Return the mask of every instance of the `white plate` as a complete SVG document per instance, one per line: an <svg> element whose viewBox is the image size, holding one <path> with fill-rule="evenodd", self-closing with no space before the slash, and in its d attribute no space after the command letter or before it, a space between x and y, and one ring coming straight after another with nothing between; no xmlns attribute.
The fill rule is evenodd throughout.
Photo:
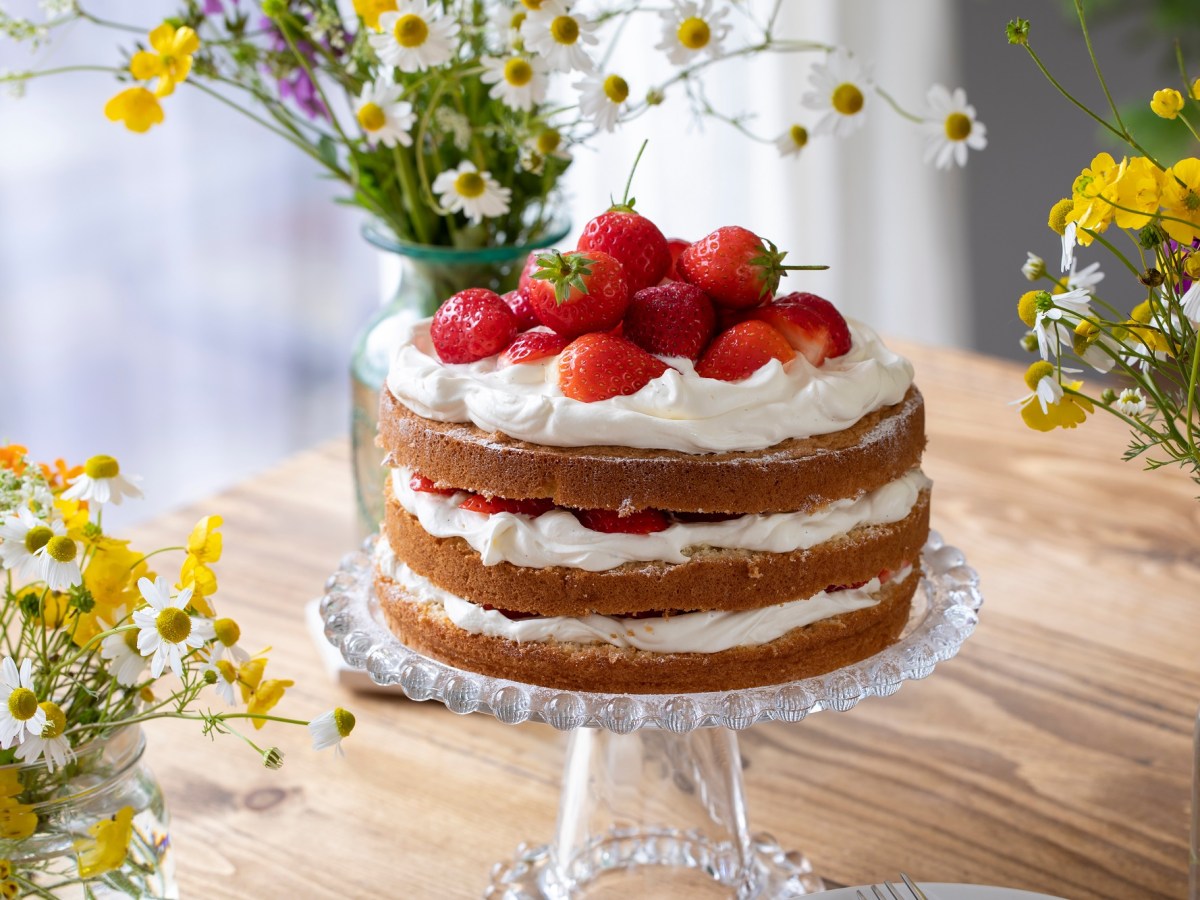
<svg viewBox="0 0 1200 900"><path fill-rule="evenodd" d="M929 900L1064 900L1055 896L1008 888L977 885L934 883L918 883L920 888L925 892ZM875 900L870 885L856 887L849 887L823 892L813 895L824 900L858 900L858 891L862 891L869 900ZM892 881L902 897L908 898L908 894L899 878ZM885 888L885 895L891 899Z"/></svg>

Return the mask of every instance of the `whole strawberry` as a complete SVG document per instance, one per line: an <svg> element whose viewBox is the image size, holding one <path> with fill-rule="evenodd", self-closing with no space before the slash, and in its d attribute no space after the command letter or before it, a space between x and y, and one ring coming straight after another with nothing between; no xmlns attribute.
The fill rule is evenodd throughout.
<svg viewBox="0 0 1200 900"><path fill-rule="evenodd" d="M553 251L539 258L537 268L527 289L529 302L541 323L567 338L573 338L589 332L610 330L621 322L629 302L630 292L621 264L610 255L598 250L561 252Z"/></svg>
<svg viewBox="0 0 1200 900"><path fill-rule="evenodd" d="M517 318L499 295L487 289L471 288L460 292L447 299L434 314L430 329L431 340L440 360L447 364L468 363L497 354L506 348L517 333Z"/></svg>
<svg viewBox="0 0 1200 900"><path fill-rule="evenodd" d="M677 268L677 261L682 252L692 245L690 241L677 238L668 238L667 243L671 259L671 263L664 277L676 281L681 280Z"/></svg>
<svg viewBox="0 0 1200 900"><path fill-rule="evenodd" d="M829 301L811 293L794 293L776 298L770 303L753 311L753 316L773 326L783 334L792 348L799 352L814 366L821 366L827 359L843 355L851 349L851 336L845 319Z"/></svg>
<svg viewBox="0 0 1200 900"><path fill-rule="evenodd" d="M627 339L602 332L594 332L577 337L558 357L559 386L564 396L585 402L592 402L635 393L652 380L666 372L668 366Z"/></svg>
<svg viewBox="0 0 1200 900"><path fill-rule="evenodd" d="M787 254L778 250L774 244L739 226L722 226L682 251L675 265L681 278L705 291L715 304L733 308L749 308L771 300L785 271L799 269L823 269L827 266L783 266L782 261Z"/></svg>
<svg viewBox="0 0 1200 900"><path fill-rule="evenodd" d="M527 293L523 288L501 294L501 299L508 305L516 317L519 331L525 331L540 324L529 301Z"/></svg>
<svg viewBox="0 0 1200 900"><path fill-rule="evenodd" d="M579 251L604 251L621 263L632 293L660 282L671 264L671 255L666 238L653 222L634 211L631 200L628 205L616 205L587 223L577 245Z"/></svg>
<svg viewBox="0 0 1200 900"><path fill-rule="evenodd" d="M533 274L538 268L538 258L552 252L552 248L545 248L530 252L519 276L517 290L523 290L528 286L532 279Z"/></svg>
<svg viewBox="0 0 1200 900"><path fill-rule="evenodd" d="M749 376L773 359L786 363L794 358L795 353L781 333L765 322L756 319L736 324L716 337L696 366L695 372L702 377L730 381L739 381Z"/></svg>
<svg viewBox="0 0 1200 900"><path fill-rule="evenodd" d="M624 319L624 335L647 351L662 356L698 358L714 334L716 316L711 302L705 293L693 285L681 282L669 282L658 286L649 287L637 292L632 299Z"/></svg>

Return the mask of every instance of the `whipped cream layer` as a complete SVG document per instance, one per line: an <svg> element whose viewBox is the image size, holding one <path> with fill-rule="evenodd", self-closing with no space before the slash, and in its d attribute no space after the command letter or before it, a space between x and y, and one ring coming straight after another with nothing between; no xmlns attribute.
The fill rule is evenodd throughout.
<svg viewBox="0 0 1200 900"><path fill-rule="evenodd" d="M852 341L851 351L816 368L800 355L785 365L774 359L741 382L729 382L698 377L690 359L666 358L672 369L631 395L588 403L564 397L557 382L557 358L497 369L497 356L466 364L443 364L438 360L429 338L429 318L410 325L393 357L386 386L399 401L419 416L443 422L469 423L485 431L548 446L568 447L606 445L696 453L762 450L789 438L805 438L847 429L868 413L901 400L914 380L910 362L886 348L872 329L854 320L848 320Z"/></svg>
<svg viewBox="0 0 1200 900"><path fill-rule="evenodd" d="M498 610L489 610L441 589L397 559L384 539L377 544L377 562L381 573L398 583L416 603L441 605L452 624L469 633L499 637L518 642L560 642L605 645L664 653L714 653L740 646L755 646L778 639L789 631L834 616L877 605L881 583L877 577L860 588L836 591L759 609L733 612L703 611L649 619L628 619L594 614L582 617L543 617L511 621ZM912 567L905 567L892 577L899 582L908 577Z"/></svg>
<svg viewBox="0 0 1200 900"><path fill-rule="evenodd" d="M784 553L810 548L864 526L892 523L906 518L931 481L918 469L874 491L832 503L814 512L746 515L724 521L676 523L662 531L648 534L604 533L585 528L569 510L556 509L536 517L510 513L485 514L458 508L468 494L444 495L414 491L409 484L412 472L405 469L392 469L392 491L405 510L416 517L426 532L438 538L460 537L479 553L484 566L505 562L519 566L537 568L561 566L595 572L608 570L629 562L685 563L697 547Z"/></svg>

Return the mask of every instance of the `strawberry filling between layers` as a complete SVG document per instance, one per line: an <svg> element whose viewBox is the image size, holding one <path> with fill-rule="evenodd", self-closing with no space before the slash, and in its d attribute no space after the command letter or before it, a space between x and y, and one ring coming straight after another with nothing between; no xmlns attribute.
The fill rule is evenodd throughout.
<svg viewBox="0 0 1200 900"><path fill-rule="evenodd" d="M478 605L441 589L397 559L386 541L380 541L375 552L379 572L399 585L412 602L440 610L457 627L469 633L521 642L597 644L661 653L714 653L740 646L756 646L779 639L791 630L842 614L868 608L879 604L879 592L885 583L902 582L910 576L911 565L890 572L886 582L877 577L864 584L835 590L759 609L736 611L699 611L637 618L599 615L511 618L499 610Z"/></svg>
<svg viewBox="0 0 1200 900"><path fill-rule="evenodd" d="M916 468L888 484L854 498L842 499L812 512L718 516L660 511L572 510L554 506L549 500L511 500L441 487L405 469L392 470L392 493L400 504L431 535L438 538L461 537L479 554L483 565L509 564L537 568L560 566L598 572L632 562L686 563L699 549L784 553L810 548L867 526L895 523L907 518L931 482Z"/></svg>

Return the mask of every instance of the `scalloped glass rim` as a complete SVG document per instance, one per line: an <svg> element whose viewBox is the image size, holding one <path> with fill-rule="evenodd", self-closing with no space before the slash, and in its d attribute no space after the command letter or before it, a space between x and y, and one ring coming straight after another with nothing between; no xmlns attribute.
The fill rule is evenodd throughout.
<svg viewBox="0 0 1200 900"><path fill-rule="evenodd" d="M958 549L945 544L938 532L931 532L920 559L923 577L914 598L913 611L899 641L875 656L827 674L788 683L721 692L666 694L619 694L567 691L493 677L454 668L408 648L381 622L374 597L371 552L378 535L368 538L361 551L347 555L327 582L320 606L327 639L338 648L349 665L366 670L377 685L398 685L413 701L438 700L456 713L488 712L504 723L545 722L560 730L599 726L624 734L649 725L681 734L706 725L741 730L761 721L797 722L820 709L849 710L866 697L892 695L906 680L926 678L937 664L953 657L975 628L982 599L977 576Z"/></svg>

